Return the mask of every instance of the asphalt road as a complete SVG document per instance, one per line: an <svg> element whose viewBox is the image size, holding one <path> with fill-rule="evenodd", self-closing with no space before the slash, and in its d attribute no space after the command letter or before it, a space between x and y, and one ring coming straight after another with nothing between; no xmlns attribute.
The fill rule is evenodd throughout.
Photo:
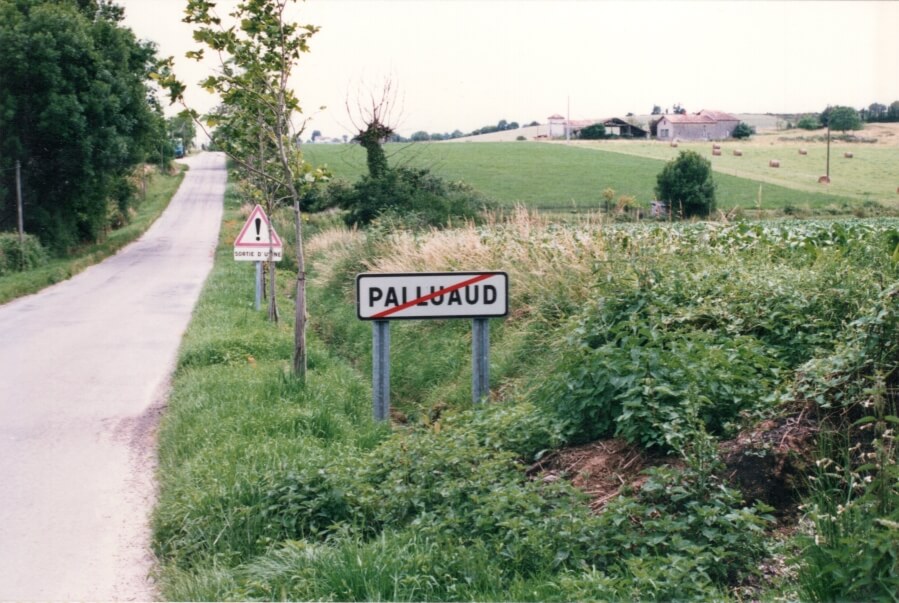
<svg viewBox="0 0 899 603"><path fill-rule="evenodd" d="M150 573L153 561L149 548L148 518L154 501L155 427L163 406L179 343L212 263L221 217L226 174L223 155L207 153L186 161L191 167L170 206L143 237L107 260L62 283L0 307L0 529L0 600L152 600L155 594Z"/></svg>

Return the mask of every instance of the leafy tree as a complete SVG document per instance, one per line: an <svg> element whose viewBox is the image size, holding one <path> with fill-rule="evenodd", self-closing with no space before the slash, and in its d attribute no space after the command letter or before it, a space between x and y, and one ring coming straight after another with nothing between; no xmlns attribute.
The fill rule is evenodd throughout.
<svg viewBox="0 0 899 603"><path fill-rule="evenodd" d="M60 253L83 241L99 239L111 224L110 216L126 217L132 194L126 178L134 167L165 142L164 121L156 101L147 85L147 75L155 60L155 47L138 41L130 30L121 26L122 9L109 2L62 0L7 0L0 3L0 203L0 227L12 227L16 221L14 161L21 161L23 195L26 205L25 228Z"/></svg>
<svg viewBox="0 0 899 603"><path fill-rule="evenodd" d="M580 130L580 138L590 140L604 139L606 134L604 125L600 123L595 123Z"/></svg>
<svg viewBox="0 0 899 603"><path fill-rule="evenodd" d="M185 149L193 147L196 136L196 126L194 122L193 117L188 111L182 111L177 115L166 120L166 125L169 137L174 138L181 138Z"/></svg>
<svg viewBox="0 0 899 603"><path fill-rule="evenodd" d="M899 121L899 101L893 101L888 108L887 113L886 120L892 122Z"/></svg>
<svg viewBox="0 0 899 603"><path fill-rule="evenodd" d="M679 103L676 103L673 108L673 113L678 114L686 114L686 109L682 107Z"/></svg>
<svg viewBox="0 0 899 603"><path fill-rule="evenodd" d="M744 122L740 122L734 129L732 133L732 137L737 139L741 139L748 138L754 133L753 128Z"/></svg>
<svg viewBox="0 0 899 603"><path fill-rule="evenodd" d="M668 162L658 176L655 191L658 198L667 202L675 211L679 211L685 218L696 216L707 217L716 209L715 189L710 162L696 152L687 150L680 153L678 157Z"/></svg>
<svg viewBox="0 0 899 603"><path fill-rule="evenodd" d="M797 127L802 129L809 130L813 130L822 127L822 125L820 121L816 115L804 115L799 119L797 123Z"/></svg>
<svg viewBox="0 0 899 603"><path fill-rule="evenodd" d="M223 148L245 173L252 188L266 203L271 212L278 201L286 199L293 204L296 235L296 253L297 271L295 317L294 373L302 379L306 377L306 273L302 227L302 201L304 189L325 175L305 162L295 142L299 136L294 127L294 115L300 112L299 101L288 83L293 70L302 54L309 51L308 40L319 29L311 25L301 25L287 20L284 14L287 6L296 0L242 0L230 14L231 22L225 24L216 11L216 3L208 0L188 0L184 21L195 25L194 38L222 58L221 69L201 82L203 87L221 95L223 109L208 119L206 125L223 127L231 134ZM158 75L161 84L168 89L173 101L183 101L185 86L172 73L170 59ZM202 59L205 48L187 53L188 58ZM270 318L277 320L277 312L271 295ZM271 286L274 292L274 266L270 262Z"/></svg>
<svg viewBox="0 0 899 603"><path fill-rule="evenodd" d="M651 115L657 115L661 114L662 110L662 108L661 107L657 105L653 105L651 113Z"/></svg>
<svg viewBox="0 0 899 603"><path fill-rule="evenodd" d="M874 103L870 104L867 110L867 120L872 122L881 121L886 117L888 108L887 106L879 103Z"/></svg>
<svg viewBox="0 0 899 603"><path fill-rule="evenodd" d="M430 140L430 135L425 131L416 131L410 136L410 140L415 141L425 141Z"/></svg>
<svg viewBox="0 0 899 603"><path fill-rule="evenodd" d="M845 106L833 106L826 109L821 115L821 121L825 126L829 126L831 130L840 130L844 132L848 130L858 130L862 129L863 125L858 113L854 108Z"/></svg>

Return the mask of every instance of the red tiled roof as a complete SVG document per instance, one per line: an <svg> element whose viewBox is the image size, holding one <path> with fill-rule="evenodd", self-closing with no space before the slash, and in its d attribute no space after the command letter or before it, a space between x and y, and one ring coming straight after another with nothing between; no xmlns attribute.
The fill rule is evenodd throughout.
<svg viewBox="0 0 899 603"><path fill-rule="evenodd" d="M710 117L716 121L739 121L739 119L733 115L725 112L714 110L705 110L705 109L699 112L700 115L706 115Z"/></svg>
<svg viewBox="0 0 899 603"><path fill-rule="evenodd" d="M685 114L667 114L662 117L668 119L671 123L690 124L712 124L718 121L707 115Z"/></svg>

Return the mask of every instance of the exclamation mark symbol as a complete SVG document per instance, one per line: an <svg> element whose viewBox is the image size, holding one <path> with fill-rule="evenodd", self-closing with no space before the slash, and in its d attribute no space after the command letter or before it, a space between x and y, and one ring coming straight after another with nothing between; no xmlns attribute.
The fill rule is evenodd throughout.
<svg viewBox="0 0 899 603"><path fill-rule="evenodd" d="M260 241L261 239L260 235L261 227L261 218L256 218L255 220L256 236L256 241Z"/></svg>

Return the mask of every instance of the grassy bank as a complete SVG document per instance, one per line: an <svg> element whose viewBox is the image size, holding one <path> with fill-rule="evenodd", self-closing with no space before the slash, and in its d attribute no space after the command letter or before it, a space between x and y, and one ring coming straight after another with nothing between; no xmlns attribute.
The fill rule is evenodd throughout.
<svg viewBox="0 0 899 603"><path fill-rule="evenodd" d="M532 208L563 210L573 208L600 208L603 203L602 192L609 187L615 191L615 199L622 195L632 195L644 208L655 197L653 189L664 162L680 150L656 143L622 143L614 145L572 145L525 142L456 144L420 143L411 145L391 144L385 146L392 166L409 165L429 168L435 173L450 180L463 180L502 205L522 204ZM765 180L759 173L746 171L733 176L730 167L721 163L722 168L715 175L719 208L766 209L848 214L862 207L863 201L848 195L809 190L801 178L794 187L789 177L774 182ZM327 164L336 176L352 182L365 171L364 151L357 145L305 145L304 150L307 159L317 165ZM659 157L636 156L644 146L659 152ZM784 172L791 172L795 164L785 162ZM714 162L727 162L728 158L716 157ZM760 159L747 157L744 165Z"/></svg>
<svg viewBox="0 0 899 603"><path fill-rule="evenodd" d="M899 238L897 222L618 226L593 221L562 227L521 211L507 222L440 232L359 232L309 223L311 370L305 386L290 377L291 326L270 324L252 308L252 266L231 260L231 242L245 216L230 195L217 260L184 342L160 439L160 501L154 517L154 541L161 563L160 585L168 600L707 600L829 597L870 598L896 586L890 530L899 512L893 437L880 428L878 462L849 458L840 464L876 488L880 508L838 474L812 495L803 533L793 537L804 481L773 474L760 480L794 497L785 503L741 487L739 464L724 471L718 449L744 429L811 417L837 432L839 417L866 418L865 396L884 397L877 383L898 364L895 248ZM470 328L466 321L412 321L391 325L393 418L390 428L371 422L370 326L354 318L352 279L358 271L457 270L474 267L510 272L512 311L508 319L491 323L492 400L480 408L470 403ZM629 450L600 494L583 484L584 474L551 463L582 443L612 447L612 441ZM824 503L840 491L857 521L839 523ZM762 435L740 461L782 458ZM889 396L874 418L857 425L884 425L896 402ZM848 577L823 580L835 558ZM292 274L285 259L279 281L289 288ZM795 461L819 453L795 445ZM280 216L280 231L289 239L288 216ZM873 454L869 438L854 451ZM853 577L867 572L877 578L865 584ZM807 539L807 535L837 534L833 540ZM859 557L855 543L871 543Z"/></svg>
<svg viewBox="0 0 899 603"><path fill-rule="evenodd" d="M146 197L135 204L135 210L128 224L120 228L110 231L102 241L80 247L65 257L49 259L44 265L28 271L11 273L0 277L0 304L19 297L34 293L50 285L68 279L90 266L114 254L121 248L140 237L163 212L183 179L183 168L176 176L154 174L148 183Z"/></svg>

